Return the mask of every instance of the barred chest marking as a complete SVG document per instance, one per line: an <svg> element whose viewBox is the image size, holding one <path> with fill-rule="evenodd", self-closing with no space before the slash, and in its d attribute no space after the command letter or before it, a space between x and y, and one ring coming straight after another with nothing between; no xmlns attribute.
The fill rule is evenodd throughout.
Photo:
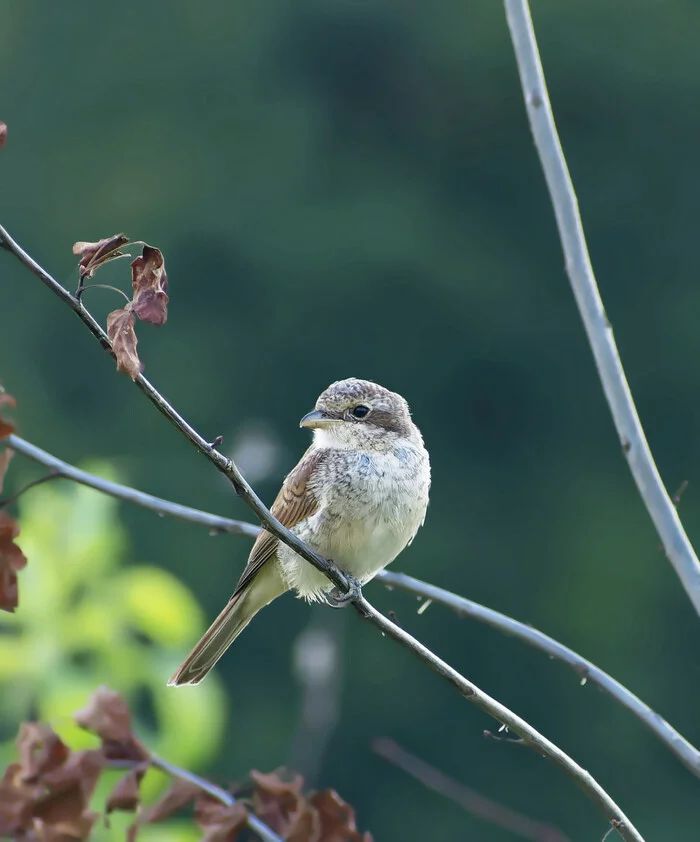
<svg viewBox="0 0 700 842"><path fill-rule="evenodd" d="M372 453L339 449L325 463L324 475L320 478L315 492L319 494L320 506L316 514L295 526L293 531L322 554L362 582L366 582L387 565L410 543L424 519L428 501L430 471L427 453L422 446L401 447L385 452ZM281 546L278 555L283 575L288 584L307 600L318 600L333 587L327 578L287 547Z"/></svg>

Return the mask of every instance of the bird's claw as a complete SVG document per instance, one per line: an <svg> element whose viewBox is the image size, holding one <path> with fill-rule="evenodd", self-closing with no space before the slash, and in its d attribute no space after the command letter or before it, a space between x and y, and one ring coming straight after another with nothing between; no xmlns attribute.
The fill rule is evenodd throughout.
<svg viewBox="0 0 700 842"><path fill-rule="evenodd" d="M329 605L334 608L342 608L360 598L362 595L361 583L354 577L346 573L344 574L348 584L347 591L342 591L336 586L326 595L326 600Z"/></svg>

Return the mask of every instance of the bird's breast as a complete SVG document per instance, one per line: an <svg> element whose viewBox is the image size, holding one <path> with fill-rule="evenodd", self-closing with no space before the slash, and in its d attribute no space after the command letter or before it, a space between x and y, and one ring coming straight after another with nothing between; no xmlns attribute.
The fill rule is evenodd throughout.
<svg viewBox="0 0 700 842"><path fill-rule="evenodd" d="M361 581L366 581L392 561L412 539L423 521L427 505L430 476L427 454L397 447L391 454L341 453L337 459L327 459L324 468L328 473L317 484L320 506L314 515L294 528L295 532L321 554ZM280 548L280 557L285 577L301 596L311 599L317 598L332 586L326 577L286 548Z"/></svg>

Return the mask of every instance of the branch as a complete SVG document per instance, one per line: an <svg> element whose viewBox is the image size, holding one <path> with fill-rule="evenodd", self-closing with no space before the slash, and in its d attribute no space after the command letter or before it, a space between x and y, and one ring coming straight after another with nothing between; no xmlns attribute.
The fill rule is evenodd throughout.
<svg viewBox="0 0 700 842"><path fill-rule="evenodd" d="M199 452L210 460L214 465L232 484L236 492L255 513L268 531L321 571L342 591L348 591L349 583L345 575L337 566L314 551L276 520L245 479L233 461L225 456L193 428L155 388L141 373L133 379L137 386L168 421L188 439ZM76 314L111 357L116 360L112 345L107 334L82 303L56 280L16 243L4 228L0 225L0 247L11 253L34 274Z"/></svg>
<svg viewBox="0 0 700 842"><path fill-rule="evenodd" d="M364 597L359 597L355 603L363 617L370 620L388 636L394 639L426 663L451 684L468 700L514 732L531 748L554 763L578 785L601 810L612 824L619 822L618 830L622 839L643 842L643 839L630 820L622 815L620 809L606 792L591 775L564 752L517 715L465 678L421 643L371 606Z"/></svg>
<svg viewBox="0 0 700 842"><path fill-rule="evenodd" d="M15 434L11 434L2 440L17 452L51 469L52 474L41 481L60 476L119 499L136 504L156 512L162 516L168 516L200 524L218 532L224 532L255 538L261 529L252 524L223 517L168 501L117 483L112 482L74 467L41 449Z"/></svg>
<svg viewBox="0 0 700 842"><path fill-rule="evenodd" d="M582 679L590 680L635 716L660 739L693 774L700 777L700 751L687 740L664 719L637 696L610 675L568 647L540 631L511 617L438 587L421 581L402 573L383 570L375 577L389 588L395 587L447 606L459 615L484 623L500 631L513 636L572 667Z"/></svg>
<svg viewBox="0 0 700 842"><path fill-rule="evenodd" d="M374 578L390 589L395 587L447 606L460 615L486 624L497 630L516 638L571 666L577 674L595 684L645 724L693 774L700 777L700 751L643 701L610 675L568 647L533 627L492 609L443 589L401 573L382 570ZM14 450L52 469L58 476L70 479L119 499L143 506L165 516L172 516L222 532L255 537L261 529L252 524L223 517L168 501L104 479L76 468L13 434L4 439Z"/></svg>
<svg viewBox="0 0 700 842"><path fill-rule="evenodd" d="M502 828L533 842L570 842L569 837L552 825L534 820L483 795L449 776L406 750L389 738L379 738L373 742L372 747L379 756L401 769L428 788L448 798L478 818Z"/></svg>
<svg viewBox="0 0 700 842"><path fill-rule="evenodd" d="M212 783L189 771L176 766L154 754L150 754L149 763L169 775L194 785L218 800L226 806L233 806L237 800L229 793ZM253 831L265 842L283 842L281 838L257 817L248 812L247 826Z"/></svg>
<svg viewBox="0 0 700 842"><path fill-rule="evenodd" d="M556 129L527 0L505 0L507 18L515 53L529 120L554 209L569 278L595 360L596 366L624 453L640 494L661 539L665 552L695 609L700 615L700 563L684 530L677 511L664 486L644 434L597 285L587 248L576 196Z"/></svg>
<svg viewBox="0 0 700 842"><path fill-rule="evenodd" d="M150 766L159 770L171 777L193 785L229 808L237 803L237 799L230 793L213 783L154 754L149 751L145 763ZM263 842L283 842L282 838L256 816L247 809L247 827L258 835ZM145 761L141 760L119 760L109 760L109 766L115 769L132 769L137 767Z"/></svg>
<svg viewBox="0 0 700 842"><path fill-rule="evenodd" d="M620 836L627 842L643 842L643 838L615 802L590 774L559 748L513 712L478 688L422 644L381 614L359 592L352 595L350 600L360 615L410 651L450 683L468 700L516 733L541 754L551 760L575 782L600 809L611 824L615 824ZM275 519L244 478L233 461L227 458L197 432L166 400L142 374L133 379L137 386L170 422L177 429L230 480L237 493L258 516L267 530L322 572L342 591L350 591L350 581L337 567L314 551ZM77 299L37 263L0 226L0 245L12 254L74 311L109 354L114 357L109 338L99 324Z"/></svg>

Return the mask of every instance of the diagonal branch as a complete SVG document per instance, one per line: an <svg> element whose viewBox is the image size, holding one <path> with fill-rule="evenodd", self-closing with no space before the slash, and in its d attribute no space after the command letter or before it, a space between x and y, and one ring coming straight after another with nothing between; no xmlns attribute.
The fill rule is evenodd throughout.
<svg viewBox="0 0 700 842"><path fill-rule="evenodd" d="M150 754L149 761L152 766L173 777L194 785L218 800L226 806L232 806L238 801L235 797L223 789L191 772L175 765L164 759L154 754ZM248 812L247 824L249 828L257 834L263 842L282 842L282 838L256 816Z"/></svg>
<svg viewBox="0 0 700 842"><path fill-rule="evenodd" d="M2 440L19 453L52 470L51 477L61 477L92 488L103 493L154 511L162 516L169 516L203 525L214 531L230 533L255 538L261 529L252 524L223 517L165 500L121 484L112 482L77 468L63 461L16 435L12 434Z"/></svg>
<svg viewBox="0 0 700 842"><path fill-rule="evenodd" d="M700 777L700 751L643 701L610 675L565 645L527 624L523 623L497 611L438 587L398 572L383 570L374 577L389 589L398 588L449 607L459 615L481 622L516 638L571 666L580 676L594 683L646 725L693 774ZM118 484L76 468L14 434L4 439L14 450L52 469L58 477L70 479L121 500L143 506L165 516L173 516L217 531L255 537L261 529L252 524L234 520L182 505L138 491L128 486Z"/></svg>
<svg viewBox="0 0 700 842"><path fill-rule="evenodd" d="M384 737L374 740L372 746L375 752L385 760L401 769L428 788L450 799L478 818L533 842L571 842L568 836L553 825L538 821L503 805L448 776L440 770L406 750L392 740Z"/></svg>
<svg viewBox="0 0 700 842"><path fill-rule="evenodd" d="M229 808L239 802L233 795L215 784L150 752L148 752L147 764L158 769L172 778L191 784ZM282 838L259 818L247 810L248 815L246 821L248 828L256 833L263 842L283 842ZM134 768L143 761L120 760L110 760L109 765L114 769L128 768Z"/></svg>
<svg viewBox="0 0 700 842"><path fill-rule="evenodd" d="M643 842L642 836L616 803L592 776L557 746L509 709L482 691L421 643L376 610L359 592L350 599L359 614L410 651L456 688L466 699L509 728L542 755L548 758L576 783L599 808L626 842ZM230 480L237 493L258 516L267 530L322 572L343 591L348 591L350 584L344 574L333 564L315 552L274 518L244 478L235 464L204 439L166 400L144 376L139 374L134 382L161 413L204 455ZM114 356L109 338L99 324L77 299L37 263L0 226L0 246L15 256L72 309L110 355Z"/></svg>
<svg viewBox="0 0 700 842"><path fill-rule="evenodd" d="M663 484L642 428L598 288L587 247L576 196L556 129L527 0L505 0L505 7L530 124L554 209L569 278L595 360L597 369L628 464L641 496L663 544L665 552L695 609L700 615L700 563L684 530L676 509Z"/></svg>
<svg viewBox="0 0 700 842"><path fill-rule="evenodd" d="M643 701L609 674L565 645L536 629L497 611L433 585L421 581L402 573L385 570L374 577L388 587L401 589L449 607L459 615L484 623L500 631L518 638L522 641L569 665L584 679L591 681L634 715L658 737L694 775L700 777L700 751Z"/></svg>

